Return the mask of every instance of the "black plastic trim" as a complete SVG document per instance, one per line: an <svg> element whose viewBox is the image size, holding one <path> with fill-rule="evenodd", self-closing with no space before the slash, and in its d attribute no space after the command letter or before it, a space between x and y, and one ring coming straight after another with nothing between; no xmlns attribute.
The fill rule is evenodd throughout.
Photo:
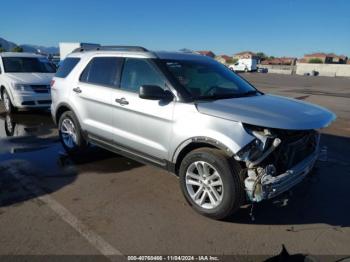
<svg viewBox="0 0 350 262"><path fill-rule="evenodd" d="M130 148L119 144L114 141L105 139L97 135L89 133L85 133L85 136L87 136L87 140L93 144L112 152L122 155L126 157L145 164L149 164L166 170L173 173L175 172L175 165L164 159L160 159Z"/></svg>
<svg viewBox="0 0 350 262"><path fill-rule="evenodd" d="M53 121L56 126L57 126L58 122L56 120L58 110L62 107L65 107L69 109L69 111L71 111L75 114L71 106L70 107L67 103L63 102L59 104L56 108L55 112L51 112Z"/></svg>
<svg viewBox="0 0 350 262"><path fill-rule="evenodd" d="M192 144L200 143L203 144L207 144L218 148L222 150L230 157L234 156L234 154L227 146L220 142L214 139L207 137L201 136L197 136L199 137L192 137L188 139L179 145L175 151L172 158L172 159L175 164L178 160L178 158L182 151L188 146Z"/></svg>

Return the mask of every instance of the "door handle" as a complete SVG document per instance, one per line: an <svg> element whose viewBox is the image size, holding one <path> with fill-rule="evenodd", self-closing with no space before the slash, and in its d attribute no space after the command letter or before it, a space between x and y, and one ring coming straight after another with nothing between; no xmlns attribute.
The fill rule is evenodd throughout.
<svg viewBox="0 0 350 262"><path fill-rule="evenodd" d="M115 102L119 103L121 105L128 105L129 103L125 98L121 98L119 99L115 99Z"/></svg>
<svg viewBox="0 0 350 262"><path fill-rule="evenodd" d="M82 90L78 87L74 88L73 87L73 91L76 93L82 93Z"/></svg>

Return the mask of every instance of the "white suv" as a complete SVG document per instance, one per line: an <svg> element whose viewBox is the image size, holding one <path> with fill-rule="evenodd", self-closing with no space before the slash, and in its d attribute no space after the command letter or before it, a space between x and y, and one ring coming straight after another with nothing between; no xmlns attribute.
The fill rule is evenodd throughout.
<svg viewBox="0 0 350 262"><path fill-rule="evenodd" d="M328 126L336 116L327 109L301 101L262 93L246 81L223 65L208 57L190 53L164 52L152 52L140 47L101 47L96 50L78 50L67 56L53 80L51 110L54 121L58 124L60 138L65 149L71 153L79 153L90 143L146 163L150 163L170 171L179 176L181 188L188 202L199 212L210 217L220 219L227 217L239 208L247 200L255 202L274 197L289 189L298 183L307 175L317 159L319 139L317 129Z"/></svg>
<svg viewBox="0 0 350 262"><path fill-rule="evenodd" d="M0 53L0 96L3 101L5 109L8 113L10 113L22 108L49 108L51 103L50 84L52 78L56 70L54 65L50 63L46 57L40 55L29 53L18 53L6 52L4 53Z"/></svg>

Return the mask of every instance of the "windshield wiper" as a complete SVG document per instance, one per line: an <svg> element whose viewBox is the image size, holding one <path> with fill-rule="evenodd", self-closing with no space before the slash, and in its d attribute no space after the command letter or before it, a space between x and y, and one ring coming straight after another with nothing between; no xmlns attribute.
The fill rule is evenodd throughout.
<svg viewBox="0 0 350 262"><path fill-rule="evenodd" d="M260 94L260 92L256 90L251 90L240 94L241 97L248 96L252 96L258 94Z"/></svg>
<svg viewBox="0 0 350 262"><path fill-rule="evenodd" d="M199 96L194 99L196 100L212 100L221 99L236 98L240 97L240 94L212 94L214 95L203 96Z"/></svg>
<svg viewBox="0 0 350 262"><path fill-rule="evenodd" d="M245 92L241 93L231 94L216 94L205 96L199 96L194 99L198 100L215 100L220 99L237 98L250 96L254 96L258 94L262 94L262 93L256 90L252 90Z"/></svg>

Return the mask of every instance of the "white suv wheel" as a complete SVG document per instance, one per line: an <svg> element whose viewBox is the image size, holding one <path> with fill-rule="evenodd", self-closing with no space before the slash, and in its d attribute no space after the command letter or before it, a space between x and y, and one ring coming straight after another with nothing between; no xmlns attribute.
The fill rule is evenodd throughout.
<svg viewBox="0 0 350 262"><path fill-rule="evenodd" d="M3 95L3 99L4 105L6 112L10 112L11 108L11 102L9 97L6 91L4 91Z"/></svg>
<svg viewBox="0 0 350 262"><path fill-rule="evenodd" d="M77 136L76 129L74 124L69 118L65 118L62 122L61 126L60 131L62 135L62 139L64 143L67 147L71 149L75 147L77 143Z"/></svg>
<svg viewBox="0 0 350 262"><path fill-rule="evenodd" d="M67 111L61 116L58 124L59 132L60 139L65 149L68 153L76 153L80 152L86 148L87 144L87 143L82 135L82 133L78 119L76 117L73 112L69 111Z"/></svg>

